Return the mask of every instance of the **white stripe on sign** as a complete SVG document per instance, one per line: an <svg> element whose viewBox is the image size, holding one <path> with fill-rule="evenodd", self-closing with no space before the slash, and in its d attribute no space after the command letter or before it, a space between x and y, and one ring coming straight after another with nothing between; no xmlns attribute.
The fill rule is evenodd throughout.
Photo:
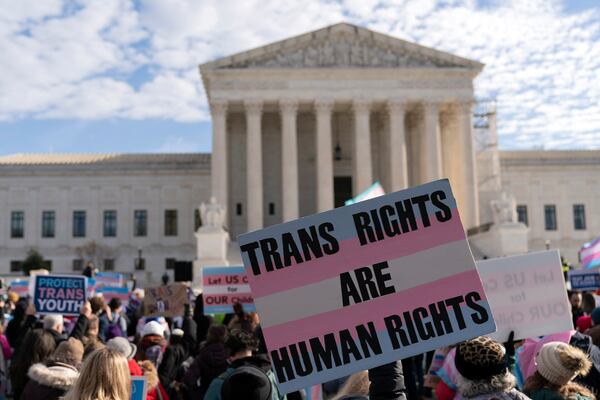
<svg viewBox="0 0 600 400"><path fill-rule="evenodd" d="M237 293L245 293L243 294L251 293L250 285L205 285L203 288L203 294L211 295L214 294L224 294L228 293L232 294Z"/></svg>
<svg viewBox="0 0 600 400"><path fill-rule="evenodd" d="M397 259L388 261L389 268L383 271L391 275L391 280L387 282L388 286L394 285L396 293L417 286L429 283L435 280L446 278L472 269L473 261L471 254L464 242L460 240ZM266 309L271 305L271 313L261 315L261 326L264 328L315 315L316 312L321 313L343 308L340 302L340 278L336 277L327 280L254 299L258 310ZM447 263L448 254L453 254L455 263ZM273 311L272 304L277 304L277 309ZM319 297L313 294L319 292ZM302 303L302 307L297 306Z"/></svg>

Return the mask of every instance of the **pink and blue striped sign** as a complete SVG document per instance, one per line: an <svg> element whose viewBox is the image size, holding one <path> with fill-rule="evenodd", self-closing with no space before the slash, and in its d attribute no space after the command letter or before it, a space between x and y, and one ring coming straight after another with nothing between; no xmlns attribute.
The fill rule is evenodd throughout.
<svg viewBox="0 0 600 400"><path fill-rule="evenodd" d="M281 391L286 393L495 331L495 323L464 232L448 180L434 182L239 236L238 241L273 366Z"/></svg>
<svg viewBox="0 0 600 400"><path fill-rule="evenodd" d="M592 269L600 266L600 237L593 241L585 244L580 251L581 265L586 269Z"/></svg>

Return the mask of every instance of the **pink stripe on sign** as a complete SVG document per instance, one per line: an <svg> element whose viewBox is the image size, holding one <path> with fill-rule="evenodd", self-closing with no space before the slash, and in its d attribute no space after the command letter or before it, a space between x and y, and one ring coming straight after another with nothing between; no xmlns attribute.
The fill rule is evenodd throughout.
<svg viewBox="0 0 600 400"><path fill-rule="evenodd" d="M588 264L592 261L599 259L600 259L600 248L596 250L598 251L598 252L590 254L584 258L582 260L581 264L584 265Z"/></svg>
<svg viewBox="0 0 600 400"><path fill-rule="evenodd" d="M203 276L203 286L217 286L236 285L240 285L247 284L248 280L245 274L238 275L209 275Z"/></svg>
<svg viewBox="0 0 600 400"><path fill-rule="evenodd" d="M468 292L477 291L481 296L483 301L487 301L477 271L474 267L473 270L461 273L420 286L347 307L274 326L263 328L263 332L270 349L283 347L313 337L321 337L325 334L356 326L372 320L378 332L385 329L384 318L395 312L400 314L405 311L410 311L418 307L426 307L432 303L460 295L465 296Z"/></svg>
<svg viewBox="0 0 600 400"><path fill-rule="evenodd" d="M465 234L456 209L453 209L454 218L447 222L442 223L432 218L432 223L430 227L424 229L419 223L419 229L377 242L362 246L357 237L339 242L340 248L336 254L319 258L300 264L294 264L289 267L271 272L264 272L260 275L256 276L249 272L248 276L253 293L256 298L307 285L334 277L349 270L376 263L399 258L458 240L465 240ZM275 285L273 274L278 279Z"/></svg>

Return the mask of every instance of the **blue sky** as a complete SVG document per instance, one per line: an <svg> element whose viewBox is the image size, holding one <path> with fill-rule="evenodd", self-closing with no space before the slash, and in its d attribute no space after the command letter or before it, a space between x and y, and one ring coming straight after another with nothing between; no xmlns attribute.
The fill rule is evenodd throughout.
<svg viewBox="0 0 600 400"><path fill-rule="evenodd" d="M342 21L354 23L408 40L482 61L487 66L476 82L476 95L481 98L495 98L498 105L498 125L501 147L507 149L555 148L572 149L600 148L600 3L596 0L360 0L327 1L227 0L138 0L134 2L122 0L65 1L61 0L0 0L0 117L0 155L18 152L185 152L210 151L210 123L204 91L196 68L200 63Z"/></svg>

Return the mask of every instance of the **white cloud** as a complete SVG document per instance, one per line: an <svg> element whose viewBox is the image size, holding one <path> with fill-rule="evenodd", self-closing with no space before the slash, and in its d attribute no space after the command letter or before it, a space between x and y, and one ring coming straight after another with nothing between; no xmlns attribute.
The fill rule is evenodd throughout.
<svg viewBox="0 0 600 400"><path fill-rule="evenodd" d="M0 120L31 118L161 118L182 121L208 120L206 100L197 71L199 63L315 29L344 20L484 62L487 66L475 83L478 97L495 97L498 102L498 124L503 144L517 148L543 145L547 147L599 147L600 139L600 45L600 9L566 14L557 0L498 0L485 7L475 0L324 0L282 1L272 0L142 0L136 9L128 0L96 0L73 2L22 0L18 1L0 0ZM142 83L131 77L142 67L149 72Z"/></svg>

